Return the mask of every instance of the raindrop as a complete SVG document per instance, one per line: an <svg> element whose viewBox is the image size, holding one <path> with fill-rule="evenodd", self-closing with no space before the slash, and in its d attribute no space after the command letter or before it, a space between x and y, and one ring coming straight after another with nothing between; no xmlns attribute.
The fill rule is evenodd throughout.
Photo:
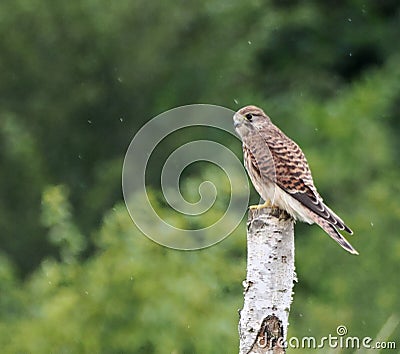
<svg viewBox="0 0 400 354"><path fill-rule="evenodd" d="M133 276L132 277L131 275L130 280L133 281Z"/></svg>
<svg viewBox="0 0 400 354"><path fill-rule="evenodd" d="M123 123L123 118L122 117L119 119L121 123L122 121Z"/></svg>
<svg viewBox="0 0 400 354"><path fill-rule="evenodd" d="M348 22L352 22L352 19L350 18L348 18Z"/></svg>
<svg viewBox="0 0 400 354"><path fill-rule="evenodd" d="M87 291L85 291L85 294L88 295L90 293Z"/></svg>
<svg viewBox="0 0 400 354"><path fill-rule="evenodd" d="M238 98L237 100L235 97L234 102L235 104L239 104Z"/></svg>
<svg viewBox="0 0 400 354"><path fill-rule="evenodd" d="M253 43L250 41L246 42L250 45Z"/></svg>
<svg viewBox="0 0 400 354"><path fill-rule="evenodd" d="M88 123L91 124L92 124L92 121L91 120L87 120Z"/></svg>
<svg viewBox="0 0 400 354"><path fill-rule="evenodd" d="M371 220L370 224L372 228L374 225L374 224Z"/></svg>
<svg viewBox="0 0 400 354"><path fill-rule="evenodd" d="M117 78L118 82L122 83L120 82L122 82L122 78L120 77Z"/></svg>
<svg viewBox="0 0 400 354"><path fill-rule="evenodd" d="M352 53L350 51L349 56L352 57Z"/></svg>
<svg viewBox="0 0 400 354"><path fill-rule="evenodd" d="M316 128L313 130L317 131L320 129Z"/></svg>
<svg viewBox="0 0 400 354"><path fill-rule="evenodd" d="M82 159L82 155L80 153L78 156L79 159Z"/></svg>

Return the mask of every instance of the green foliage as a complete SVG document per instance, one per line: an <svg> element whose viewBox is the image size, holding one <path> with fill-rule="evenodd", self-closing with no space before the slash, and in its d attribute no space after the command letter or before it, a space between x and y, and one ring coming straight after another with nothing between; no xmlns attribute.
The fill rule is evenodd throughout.
<svg viewBox="0 0 400 354"><path fill-rule="evenodd" d="M83 263L71 263L67 257L62 263L47 259L30 279L16 293L24 309L23 313L16 318L8 318L0 323L0 328L5 329L0 335L0 344L4 352L52 352L159 353L212 352L215 345L226 348L227 352L234 352L238 344L236 329L237 310L240 306L241 281L245 272L245 245L243 233L236 232L227 240L207 250L187 252L166 249L150 241L134 228L124 205L118 205L105 216L102 227L93 237L98 249L97 253ZM45 193L46 207L43 212L43 219L48 223L58 220L63 242L69 237L70 224L64 198L59 187L53 187ZM6 283L10 275L2 275ZM210 334L207 322L214 329Z"/></svg>
<svg viewBox="0 0 400 354"><path fill-rule="evenodd" d="M132 223L122 201L120 188L122 158L135 132L154 115L181 104L212 103L236 109L248 103L264 107L274 122L303 147L314 174L315 183L327 202L356 232L348 238L360 252L359 258L346 254L316 226L296 225L296 262L298 277L290 321L290 335L322 337L335 332L337 325L346 325L350 335L374 337L389 317L400 313L397 270L400 259L399 221L400 217L399 111L400 93L399 5L394 1L381 2L352 0L336 3L329 1L241 1L165 2L84 0L77 2L20 0L0 2L0 67L1 71L0 142L0 220L2 252L0 256L0 348L3 353L230 353L238 351L237 310L242 304L241 282L245 275L245 229L244 222L229 238L205 250L189 252L169 250L146 239ZM156 168L151 167L153 190L149 195L158 213L173 224L189 228L209 225L225 211L229 190L226 178L214 168L195 169L181 188L187 200L197 200L199 183L204 179L212 179L220 191L214 207L205 217L189 218L170 211L158 190ZM222 142L240 153L240 144L221 137ZM391 336L392 340L400 337L399 325ZM197 133L188 132L184 141L190 141ZM259 199L253 192L253 204ZM138 205L144 196L136 196Z"/></svg>
<svg viewBox="0 0 400 354"><path fill-rule="evenodd" d="M71 220L72 215L71 214L70 206L66 200L67 192L60 186L46 188L44 192L42 200L42 224L48 228L49 228L49 240L60 249L61 258L66 263L70 263L75 261L77 256L82 252L85 246L85 240Z"/></svg>

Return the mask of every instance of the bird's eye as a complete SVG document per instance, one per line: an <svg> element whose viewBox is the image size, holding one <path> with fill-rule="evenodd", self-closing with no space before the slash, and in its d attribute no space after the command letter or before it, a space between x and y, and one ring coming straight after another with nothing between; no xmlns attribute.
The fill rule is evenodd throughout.
<svg viewBox="0 0 400 354"><path fill-rule="evenodd" d="M253 117L254 116L250 113L249 113L245 115L246 119L248 119L250 121Z"/></svg>

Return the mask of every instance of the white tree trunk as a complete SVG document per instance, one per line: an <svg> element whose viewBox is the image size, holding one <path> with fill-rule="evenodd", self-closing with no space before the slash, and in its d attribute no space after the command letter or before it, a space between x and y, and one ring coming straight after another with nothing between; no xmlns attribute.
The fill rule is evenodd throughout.
<svg viewBox="0 0 400 354"><path fill-rule="evenodd" d="M294 222L287 214L277 209L264 208L259 210L250 210L247 227L247 245L248 249L247 278L243 283L244 287L244 306L240 313L239 329L240 341L240 354L257 353L285 353L284 344L286 340L290 307L292 300L292 291L296 278L294 262Z"/></svg>

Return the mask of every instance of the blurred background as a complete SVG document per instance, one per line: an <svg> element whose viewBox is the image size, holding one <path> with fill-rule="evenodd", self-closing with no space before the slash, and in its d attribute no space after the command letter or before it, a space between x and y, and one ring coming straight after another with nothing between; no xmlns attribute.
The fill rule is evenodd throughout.
<svg viewBox="0 0 400 354"><path fill-rule="evenodd" d="M184 252L164 248L147 239L133 224L122 200L121 177L123 157L134 135L146 121L170 108L191 103L212 103L235 110L247 104L260 105L286 134L298 142L307 156L318 188L325 200L356 232L348 238L361 255L352 257L330 240L317 226L296 225L296 263L298 278L290 318L289 337L336 335L336 326L345 325L350 336L375 337L383 329L383 340L396 340L399 349L400 327L395 325L400 311L399 280L400 246L400 139L400 5L398 1L347 0L340 1L174 1L166 2L86 0L72 2L41 0L0 1L0 182L0 346L2 353L234 353L238 351L238 309L242 307L242 284L246 270L245 219L231 236L207 250ZM197 186L210 174L223 195L226 180L203 165L186 178L187 197L197 197ZM148 171L154 203L161 215L168 208L159 196L157 167ZM241 159L241 146L237 140L226 141ZM184 225L188 220L175 214L176 221ZM252 191L252 204L259 199Z"/></svg>

